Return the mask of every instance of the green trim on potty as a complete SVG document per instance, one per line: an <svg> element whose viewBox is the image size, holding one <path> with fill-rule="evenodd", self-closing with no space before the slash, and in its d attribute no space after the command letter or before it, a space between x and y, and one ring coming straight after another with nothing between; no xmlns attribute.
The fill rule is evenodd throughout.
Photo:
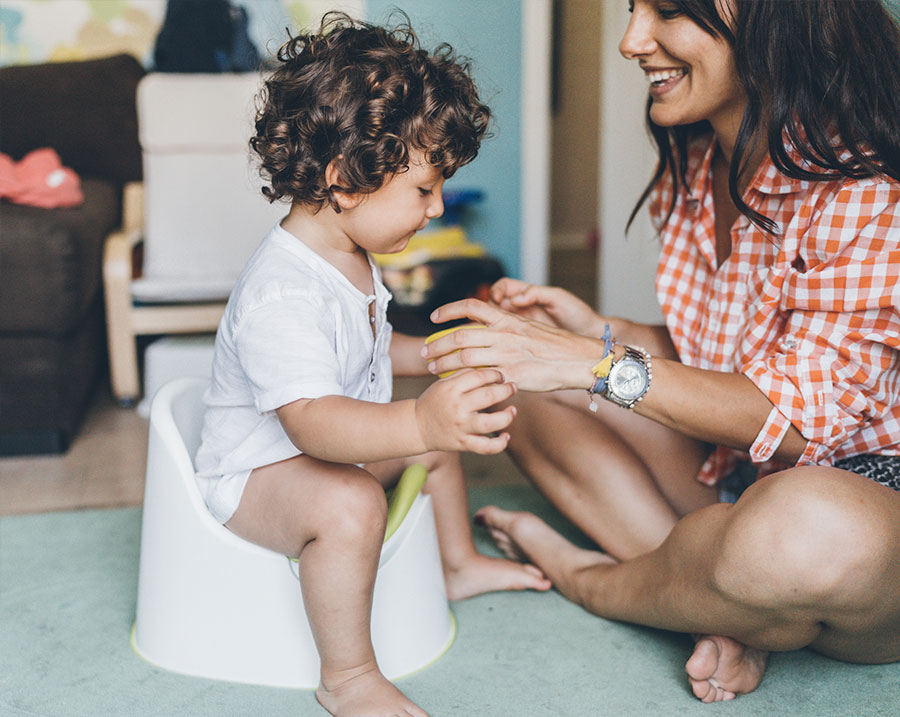
<svg viewBox="0 0 900 717"><path fill-rule="evenodd" d="M388 510L384 543L388 541L399 528L409 511L415 499L421 491L427 479L427 470L423 464L417 463L410 466L405 470L389 498Z"/></svg>
<svg viewBox="0 0 900 717"><path fill-rule="evenodd" d="M455 613L450 608L449 614L451 625L451 629L449 638L444 648L433 659L408 673L391 678L391 682L401 679L407 678L416 675L430 667L440 660L450 649L456 640L458 629Z"/></svg>

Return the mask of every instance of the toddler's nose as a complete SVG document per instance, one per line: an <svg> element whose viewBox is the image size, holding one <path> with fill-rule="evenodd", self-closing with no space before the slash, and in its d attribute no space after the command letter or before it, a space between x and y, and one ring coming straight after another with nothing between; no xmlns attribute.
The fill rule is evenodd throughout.
<svg viewBox="0 0 900 717"><path fill-rule="evenodd" d="M439 217L443 214L444 210L442 195L441 193L435 193L433 199L426 210L426 216L430 219Z"/></svg>

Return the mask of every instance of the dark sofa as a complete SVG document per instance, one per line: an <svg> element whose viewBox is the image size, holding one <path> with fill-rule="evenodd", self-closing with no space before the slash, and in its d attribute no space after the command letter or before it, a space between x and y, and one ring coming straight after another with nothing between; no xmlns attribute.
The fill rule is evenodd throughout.
<svg viewBox="0 0 900 717"><path fill-rule="evenodd" d="M0 68L0 151L17 160L33 149L51 146L81 178L85 202L72 209L46 209L0 202L0 455L64 452L80 423L89 397L106 363L106 350L102 298L101 259L105 237L120 224L123 184L142 179L135 104L136 85L145 72L139 62L127 54L96 60Z"/></svg>

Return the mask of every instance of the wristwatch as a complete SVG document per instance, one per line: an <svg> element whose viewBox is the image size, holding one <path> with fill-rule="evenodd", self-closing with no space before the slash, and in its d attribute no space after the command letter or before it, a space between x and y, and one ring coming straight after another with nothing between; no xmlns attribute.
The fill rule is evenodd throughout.
<svg viewBox="0 0 900 717"><path fill-rule="evenodd" d="M651 363L651 358L648 352L639 347L624 346L625 354L613 363L610 369L605 388L601 394L606 399L623 407L630 409L643 398L649 389L652 376Z"/></svg>

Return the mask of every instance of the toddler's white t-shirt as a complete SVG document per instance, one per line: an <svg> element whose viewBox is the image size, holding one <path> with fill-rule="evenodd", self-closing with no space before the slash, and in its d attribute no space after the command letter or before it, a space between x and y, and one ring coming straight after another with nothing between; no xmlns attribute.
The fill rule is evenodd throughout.
<svg viewBox="0 0 900 717"><path fill-rule="evenodd" d="M391 401L392 375L389 353L391 327L385 314L391 296L382 282L375 262L369 256L375 293L368 296L358 290L339 270L277 224L259 246L235 284L217 332L210 387L205 394L206 412L196 461L197 481L209 509L219 522L226 523L236 510L251 470L301 454L282 428L275 409L299 399L313 399L328 395L340 395L367 401L384 403ZM375 339L369 318L369 303L375 302Z"/></svg>

